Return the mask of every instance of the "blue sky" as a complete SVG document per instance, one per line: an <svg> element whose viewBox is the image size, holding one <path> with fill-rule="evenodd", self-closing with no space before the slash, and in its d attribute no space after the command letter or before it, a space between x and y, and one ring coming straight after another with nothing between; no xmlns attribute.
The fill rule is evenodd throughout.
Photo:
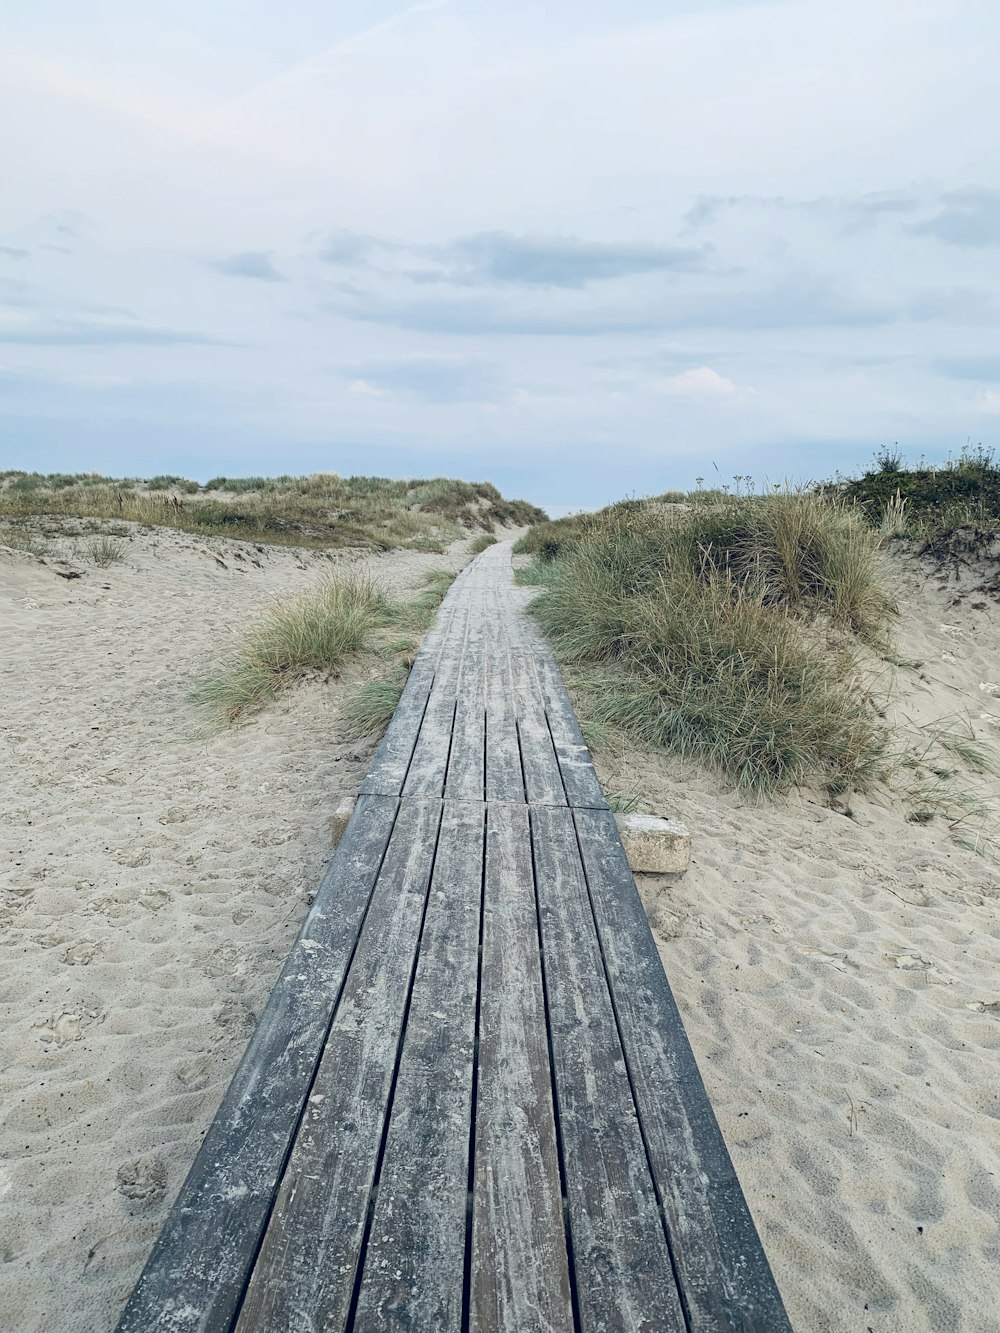
<svg viewBox="0 0 1000 1333"><path fill-rule="evenodd" d="M970 440L1000 444L1000 12L992 0L652 1L349 3L159 0L9 0L0 20L0 466L194 475L323 470L485 478L551 507L580 506L736 474L802 481L853 468L885 442L940 459Z"/></svg>

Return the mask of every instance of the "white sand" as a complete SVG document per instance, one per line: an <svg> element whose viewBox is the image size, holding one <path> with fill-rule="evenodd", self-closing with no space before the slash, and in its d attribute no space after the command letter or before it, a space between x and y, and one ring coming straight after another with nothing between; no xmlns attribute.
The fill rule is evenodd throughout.
<svg viewBox="0 0 1000 1333"><path fill-rule="evenodd" d="M307 683L239 730L192 741L203 720L187 697L193 683L216 665L230 633L270 594L304 589L333 567L324 555L201 539L163 531L129 541L126 563L103 569L75 560L85 577L69 582L28 556L0 552L0 919L3 965L0 990L0 1321L2 1330L97 1333L112 1328L234 1069L331 852L328 819L339 798L357 791L374 747L349 740L337 714L344 686ZM394 554L358 561L356 554L338 557L337 564L362 564L396 594L417 583L424 570L465 563L463 542L445 556Z"/></svg>
<svg viewBox="0 0 1000 1333"><path fill-rule="evenodd" d="M215 663L226 632L270 593L303 588L329 567L325 559L162 533L131 542L128 563L68 583L26 557L0 555L0 874L4 959L0 1064L0 1329L100 1333L112 1327L227 1083L330 852L326 820L339 797L358 789L370 751L344 738L338 684L304 686L239 731L192 743L197 714L185 697L192 683ZM880 803L854 799L852 820L804 797L778 808L745 809L712 777L664 759L632 754L602 766L610 790L647 795L653 807L687 820L695 835L694 866L684 879L642 882L643 891L704 1077L798 1332L996 1333L1000 1297L1000 870L952 843L940 821L918 827ZM1000 608L947 607L947 593L899 569L904 607L903 654L926 664L899 674L906 714L919 723L969 710L980 733L999 749L1000 698L978 688L1000 680ZM451 557L388 556L369 563L395 589L432 567L462 562Z"/></svg>
<svg viewBox="0 0 1000 1333"><path fill-rule="evenodd" d="M955 845L940 818L925 826L907 823L899 807L852 797L853 819L801 796L778 808L745 808L711 776L668 759L631 754L598 765L609 790L648 797L653 808L689 823L695 852L689 874L671 880L640 876L640 888L703 1076L796 1329L808 1333L996 1333L1000 1328L1000 867ZM1000 607L949 606L950 593L897 558L890 565L902 608L901 655L925 665L898 672L898 714L922 725L964 712L1000 764L1000 701L978 687L1000 681Z"/></svg>

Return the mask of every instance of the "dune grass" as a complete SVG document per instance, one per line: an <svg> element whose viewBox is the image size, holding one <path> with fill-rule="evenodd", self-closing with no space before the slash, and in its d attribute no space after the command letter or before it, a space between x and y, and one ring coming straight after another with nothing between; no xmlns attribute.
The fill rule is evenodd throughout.
<svg viewBox="0 0 1000 1333"><path fill-rule="evenodd" d="M340 476L332 472L303 477L214 478L204 486L176 476L114 479L92 474L73 475L0 472L0 518L15 521L41 517L110 519L256 542L326 548L351 546L382 550L402 548L440 553L453 541L474 532L491 532L496 524L526 524L544 519L542 511L522 500L506 500L494 486L442 478L419 480Z"/></svg>
<svg viewBox="0 0 1000 1333"><path fill-rule="evenodd" d="M474 540L470 548L472 554L476 555L480 554L492 545L497 543L497 537L492 533L484 533Z"/></svg>
<svg viewBox="0 0 1000 1333"><path fill-rule="evenodd" d="M375 680L363 684L350 694L344 706L344 716L355 734L362 737L379 737L388 726L399 702L406 679L406 670L396 672L392 678Z"/></svg>
<svg viewBox="0 0 1000 1333"><path fill-rule="evenodd" d="M875 573L876 537L852 509L806 494L774 494L670 510L655 502L628 501L595 515L548 524L524 545L537 551L543 586L533 610L563 660L583 669L584 708L599 726L614 726L646 742L713 765L744 791L766 796L816 778L836 794L869 784L879 770L885 745L883 729L858 671L856 644L885 649L894 608Z"/></svg>
<svg viewBox="0 0 1000 1333"><path fill-rule="evenodd" d="M330 577L309 591L287 601L273 603L260 618L247 628L228 663L217 673L202 681L192 696L219 722L228 725L269 702L295 681L313 672L329 673L338 670L349 655L363 649L373 628L384 623L390 607L384 594L370 579Z"/></svg>

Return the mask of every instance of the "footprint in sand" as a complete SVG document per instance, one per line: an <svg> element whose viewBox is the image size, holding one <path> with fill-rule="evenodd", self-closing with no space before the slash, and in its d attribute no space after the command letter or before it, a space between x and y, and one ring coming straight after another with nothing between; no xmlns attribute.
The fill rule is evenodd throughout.
<svg viewBox="0 0 1000 1333"><path fill-rule="evenodd" d="M80 1039L84 1029L84 1015L64 1012L50 1018L40 1020L33 1025L40 1041L48 1045L61 1046Z"/></svg>
<svg viewBox="0 0 1000 1333"><path fill-rule="evenodd" d="M165 1192L167 1181L167 1171L164 1163L154 1158L142 1157L120 1165L117 1172L117 1190L128 1199L137 1202L153 1202Z"/></svg>
<svg viewBox="0 0 1000 1333"><path fill-rule="evenodd" d="M916 974L926 980L948 985L953 984L953 979L938 971L930 960L915 954L886 954L885 958L888 964L893 967Z"/></svg>
<svg viewBox="0 0 1000 1333"><path fill-rule="evenodd" d="M62 956L62 961L71 965L88 965L101 950L101 946L95 943L80 941L67 947Z"/></svg>

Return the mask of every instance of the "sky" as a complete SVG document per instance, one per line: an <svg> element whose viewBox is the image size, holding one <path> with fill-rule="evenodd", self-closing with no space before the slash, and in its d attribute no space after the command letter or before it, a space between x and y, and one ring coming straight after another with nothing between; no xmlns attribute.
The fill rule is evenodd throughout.
<svg viewBox="0 0 1000 1333"><path fill-rule="evenodd" d="M1000 11L994 0L614 0L429 0L406 7L379 0L209 0L4 0L0 31L0 468L208 476L322 472L483 478L556 511L740 477L801 483L853 470L896 441L907 457L942 460L969 442L1000 445Z"/></svg>

